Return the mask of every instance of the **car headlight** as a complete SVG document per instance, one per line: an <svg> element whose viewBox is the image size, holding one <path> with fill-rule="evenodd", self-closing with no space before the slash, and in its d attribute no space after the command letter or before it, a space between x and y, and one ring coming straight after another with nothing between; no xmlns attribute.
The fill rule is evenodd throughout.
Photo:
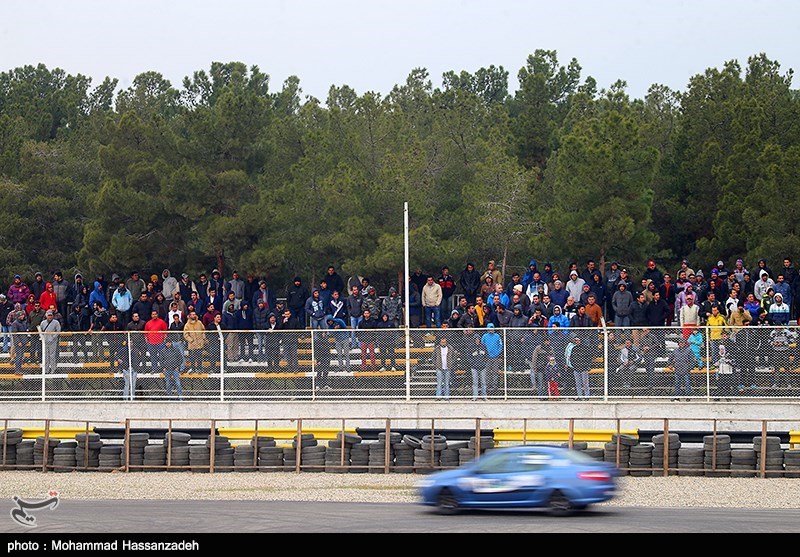
<svg viewBox="0 0 800 557"><path fill-rule="evenodd" d="M419 480L414 484L415 488L420 489L424 489L433 486L435 482L433 480L427 479L423 479Z"/></svg>

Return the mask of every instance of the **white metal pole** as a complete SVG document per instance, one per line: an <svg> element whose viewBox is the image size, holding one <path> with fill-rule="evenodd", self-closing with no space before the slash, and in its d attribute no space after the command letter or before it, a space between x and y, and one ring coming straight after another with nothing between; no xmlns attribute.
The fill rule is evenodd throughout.
<svg viewBox="0 0 800 557"><path fill-rule="evenodd" d="M504 400L508 399L507 385L507 381L508 371L509 367L507 357L507 329L503 328L503 332L503 382Z"/></svg>
<svg viewBox="0 0 800 557"><path fill-rule="evenodd" d="M711 371L710 336L710 330L707 325L705 328L705 335L706 357L706 380L707 398L707 402L711 400L710 393L710 375Z"/></svg>
<svg viewBox="0 0 800 557"><path fill-rule="evenodd" d="M42 378L41 382L42 392L41 400L45 402L45 394L46 378L45 374L46 366L46 348L44 338L44 334L40 333L40 341L42 345L41 347L42 361L41 369L42 373ZM31 343L32 348L34 343Z"/></svg>
<svg viewBox="0 0 800 557"><path fill-rule="evenodd" d="M128 401L134 399L135 384L134 386L133 373L134 363L132 357L132 338L130 330L127 334L128 360L129 365L127 369L123 369L123 380L125 379L124 374L128 373L129 385L130 389Z"/></svg>
<svg viewBox="0 0 800 557"><path fill-rule="evenodd" d="M220 347L220 402L224 401L224 379L225 357L225 347L224 343L225 341L222 330L218 330L219 339Z"/></svg>
<svg viewBox="0 0 800 557"><path fill-rule="evenodd" d="M316 389L316 367L315 352L314 335L315 329L312 328L311 331L311 399L315 401Z"/></svg>
<svg viewBox="0 0 800 557"><path fill-rule="evenodd" d="M411 392L410 385L410 310L409 287L410 270L409 261L409 215L408 202L404 202L404 268L405 272L404 277L405 283L403 287L405 295L405 356L406 378L406 400L409 401Z"/></svg>

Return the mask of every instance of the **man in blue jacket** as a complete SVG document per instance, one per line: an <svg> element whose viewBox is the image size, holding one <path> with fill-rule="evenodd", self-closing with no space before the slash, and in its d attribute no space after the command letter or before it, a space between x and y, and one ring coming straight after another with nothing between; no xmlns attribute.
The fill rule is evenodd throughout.
<svg viewBox="0 0 800 557"><path fill-rule="evenodd" d="M490 323L486 326L487 332L482 335L481 343L486 351L486 367L489 386L490 390L496 390L499 380L500 361L503 353L503 344L502 337L496 333L494 324Z"/></svg>

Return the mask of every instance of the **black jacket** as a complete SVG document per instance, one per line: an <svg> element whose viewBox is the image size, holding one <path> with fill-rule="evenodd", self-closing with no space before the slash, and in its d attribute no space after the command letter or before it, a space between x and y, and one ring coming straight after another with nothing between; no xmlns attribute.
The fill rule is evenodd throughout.
<svg viewBox="0 0 800 557"><path fill-rule="evenodd" d="M472 273L465 268L460 275L459 284L464 294L468 296L475 296L480 291L481 283L481 277L477 270L473 269Z"/></svg>
<svg viewBox="0 0 800 557"><path fill-rule="evenodd" d="M301 283L298 287L293 283L287 288L286 299L287 307L293 310L293 313L298 310L303 309L306 301L310 295L310 293L306 287Z"/></svg>
<svg viewBox="0 0 800 557"><path fill-rule="evenodd" d="M647 305L646 314L648 324L652 326L664 326L670 311L666 302L662 298L657 302L653 301Z"/></svg>

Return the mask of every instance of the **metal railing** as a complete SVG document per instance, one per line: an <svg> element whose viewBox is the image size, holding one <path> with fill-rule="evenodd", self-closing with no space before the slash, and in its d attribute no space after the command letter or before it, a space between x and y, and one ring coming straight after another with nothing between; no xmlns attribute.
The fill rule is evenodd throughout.
<svg viewBox="0 0 800 557"><path fill-rule="evenodd" d="M800 362L797 344L799 327L757 327L537 328L473 329L328 329L276 331L213 331L61 333L5 333L0 337L4 350L0 355L0 400L272 400L393 399L412 400L481 399L598 400L687 398L710 401L739 398L792 399L800 398Z"/></svg>

